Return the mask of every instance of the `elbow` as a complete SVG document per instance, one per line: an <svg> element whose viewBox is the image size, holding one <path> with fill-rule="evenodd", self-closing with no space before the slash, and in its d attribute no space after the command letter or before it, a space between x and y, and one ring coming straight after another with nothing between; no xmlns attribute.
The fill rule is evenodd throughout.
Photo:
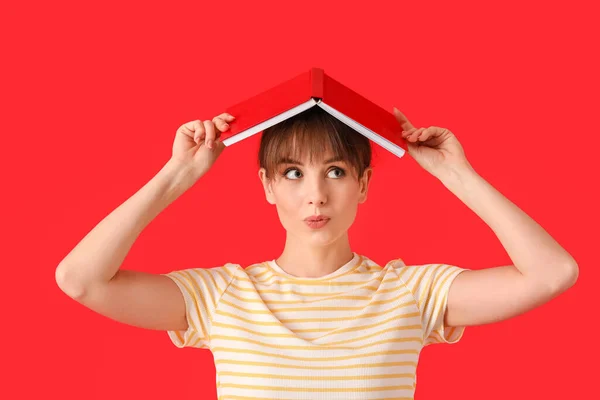
<svg viewBox="0 0 600 400"><path fill-rule="evenodd" d="M76 278L74 269L64 264L59 264L55 271L55 280L60 290L66 294L70 297L76 300L82 298L85 292L84 287Z"/></svg>
<svg viewBox="0 0 600 400"><path fill-rule="evenodd" d="M567 288L569 288L575 284L578 279L579 275L579 269L578 265L574 260L572 264L572 265L569 266L568 271L567 286L568 284Z"/></svg>
<svg viewBox="0 0 600 400"><path fill-rule="evenodd" d="M553 287L554 291L558 294L564 292L573 286L577 282L579 274L579 268L577 263L574 260L564 265L554 282Z"/></svg>

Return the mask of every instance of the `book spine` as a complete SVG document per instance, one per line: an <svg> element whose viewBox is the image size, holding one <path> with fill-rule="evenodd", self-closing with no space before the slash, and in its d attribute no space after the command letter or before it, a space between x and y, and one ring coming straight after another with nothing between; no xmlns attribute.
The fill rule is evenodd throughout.
<svg viewBox="0 0 600 400"><path fill-rule="evenodd" d="M311 89L311 97L313 98L322 100L324 97L324 73L323 69L319 68L312 68L310 77Z"/></svg>

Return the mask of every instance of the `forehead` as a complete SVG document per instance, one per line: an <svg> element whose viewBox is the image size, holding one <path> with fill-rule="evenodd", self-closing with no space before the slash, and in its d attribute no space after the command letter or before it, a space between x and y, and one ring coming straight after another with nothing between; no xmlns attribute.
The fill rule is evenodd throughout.
<svg viewBox="0 0 600 400"><path fill-rule="evenodd" d="M277 160L277 164L295 164L299 165L316 164L327 164L337 162L345 162L342 156L337 156L330 152L325 152L320 154L315 154L311 157L308 153L300 156L296 155L286 155L282 156Z"/></svg>

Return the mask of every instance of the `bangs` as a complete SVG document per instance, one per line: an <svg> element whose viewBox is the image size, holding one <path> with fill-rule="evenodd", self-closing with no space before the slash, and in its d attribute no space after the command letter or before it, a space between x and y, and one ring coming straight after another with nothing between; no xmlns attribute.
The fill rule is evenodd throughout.
<svg viewBox="0 0 600 400"><path fill-rule="evenodd" d="M369 140L364 136L318 107L314 107L301 113L274 126L264 130L259 153L259 165L267 170L267 178L272 178L274 173L280 164L307 159L309 163L316 163L324 161L325 156L329 155L339 161L344 161L354 168L354 172L360 177L371 161L371 150Z"/></svg>

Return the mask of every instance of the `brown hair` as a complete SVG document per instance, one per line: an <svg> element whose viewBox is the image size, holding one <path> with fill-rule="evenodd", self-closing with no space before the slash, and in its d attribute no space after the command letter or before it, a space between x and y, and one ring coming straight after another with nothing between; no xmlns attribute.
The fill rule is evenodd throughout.
<svg viewBox="0 0 600 400"><path fill-rule="evenodd" d="M267 178L272 179L277 166L285 159L301 160L308 152L310 164L316 159L321 160L327 150L331 150L334 157L338 157L353 167L359 179L371 164L372 151L370 140L316 105L307 110L264 130L262 134L258 156L260 168L265 168Z"/></svg>

